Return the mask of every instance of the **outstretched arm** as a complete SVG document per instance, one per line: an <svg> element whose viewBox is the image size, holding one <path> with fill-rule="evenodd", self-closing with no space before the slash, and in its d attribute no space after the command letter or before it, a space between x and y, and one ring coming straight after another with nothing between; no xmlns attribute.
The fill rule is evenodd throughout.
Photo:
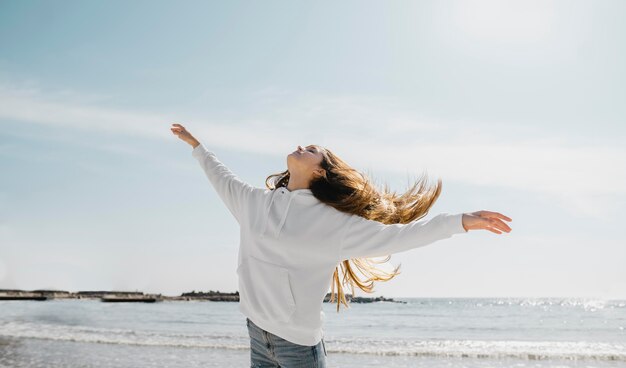
<svg viewBox="0 0 626 368"><path fill-rule="evenodd" d="M198 141L180 124L173 124L172 132L193 147L192 154L199 162L207 177L215 189L219 196L236 219L240 223L241 215L245 209L245 205L251 198L253 192L257 189L241 180L223 164L219 160L215 154Z"/></svg>
<svg viewBox="0 0 626 368"><path fill-rule="evenodd" d="M467 232L462 225L462 214L454 214L442 213L429 220L419 220L404 224L384 224L374 220L370 220L356 215L351 216L344 233L340 245L340 261L353 258L380 257L427 245L441 239L449 238L454 234Z"/></svg>
<svg viewBox="0 0 626 368"><path fill-rule="evenodd" d="M427 245L439 240L450 238L453 234L465 233L472 229L485 229L499 234L503 231L510 232L511 228L499 219L512 220L507 217L496 212L484 211L479 211L467 214L463 213L455 214L442 213L428 220L423 219L404 224L385 224L355 215L350 216L340 243L340 261L353 258L380 257Z"/></svg>

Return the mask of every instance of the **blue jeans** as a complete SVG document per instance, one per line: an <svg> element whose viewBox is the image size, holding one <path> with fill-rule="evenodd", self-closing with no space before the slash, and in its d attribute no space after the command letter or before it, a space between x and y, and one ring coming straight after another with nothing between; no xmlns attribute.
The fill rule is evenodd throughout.
<svg viewBox="0 0 626 368"><path fill-rule="evenodd" d="M326 351L323 339L316 346L310 346L295 344L280 337L264 330L247 318L246 319L250 339L251 359L251 368L258 368L272 367L291 368L326 368Z"/></svg>

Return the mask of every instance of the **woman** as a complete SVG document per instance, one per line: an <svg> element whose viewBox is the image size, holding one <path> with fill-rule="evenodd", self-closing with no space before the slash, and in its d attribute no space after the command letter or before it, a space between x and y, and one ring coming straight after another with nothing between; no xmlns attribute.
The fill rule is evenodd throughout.
<svg viewBox="0 0 626 368"><path fill-rule="evenodd" d="M365 291L371 290L373 281L389 279L395 275L382 273L372 267L365 257L380 257L422 246L471 230L484 229L500 234L512 230L502 220L512 220L496 212L483 211L455 214L442 213L427 221L413 221L425 214L440 193L440 185L433 191L406 192L402 197L379 192L357 171L351 168L329 150L317 145L301 147L287 156L287 171L266 178L266 188L254 187L242 181L217 159L214 153L199 142L180 124L172 124L171 132L193 147L192 154L199 162L210 182L240 226L240 242L237 273L240 299L239 310L245 315L250 337L252 367L325 367L326 350L323 338L323 301L331 284L338 287L338 300L347 305L339 280L337 264L342 266L344 283L355 284ZM349 264L351 260L362 273L371 275L365 282L359 280Z"/></svg>

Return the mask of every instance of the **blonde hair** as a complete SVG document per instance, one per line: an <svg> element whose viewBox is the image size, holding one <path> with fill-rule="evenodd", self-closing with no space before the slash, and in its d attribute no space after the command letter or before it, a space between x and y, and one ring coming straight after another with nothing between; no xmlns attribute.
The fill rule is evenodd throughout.
<svg viewBox="0 0 626 368"><path fill-rule="evenodd" d="M391 191L385 183L383 190L377 189L367 176L354 169L329 150L320 146L312 145L319 149L323 156L320 166L326 171L325 175L317 177L311 180L310 189L316 198L340 211L359 216L386 224L405 224L418 219L426 215L441 193L442 182L439 178L435 187L428 187L425 174L401 195ZM374 265L386 263L392 255L388 255L382 260L376 260L372 258L358 258L341 261L334 271L330 302L334 301L337 294L337 312L342 304L349 308L342 285L349 285L354 296L354 285L368 293L372 293L375 281L388 281L399 274L400 264L391 272L380 270ZM267 176L265 183L268 189L274 189L287 186L290 175L288 170ZM355 271L363 275L366 279L361 279Z"/></svg>

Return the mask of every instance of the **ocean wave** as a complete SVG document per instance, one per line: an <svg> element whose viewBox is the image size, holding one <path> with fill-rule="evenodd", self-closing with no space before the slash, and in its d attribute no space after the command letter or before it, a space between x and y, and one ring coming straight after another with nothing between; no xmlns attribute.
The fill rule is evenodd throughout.
<svg viewBox="0 0 626 368"><path fill-rule="evenodd" d="M490 359L513 358L532 360L593 360L626 361L626 345L618 343L596 342L552 341L486 340L433 340L375 339L327 339L329 352L379 355L396 356L414 356L456 358L486 358Z"/></svg>
<svg viewBox="0 0 626 368"><path fill-rule="evenodd" d="M626 362L626 345L621 343L566 341L472 340L431 339L427 340L366 338L336 338L325 338L327 352L332 353L361 354L391 356L420 356L425 357L494 359L507 358L516 358L530 360L601 360ZM208 348L238 350L249 350L249 339L247 335L220 333L190 333L151 331L59 325L12 321L0 324L0 336L14 338L28 338L89 343L190 348Z"/></svg>
<svg viewBox="0 0 626 368"><path fill-rule="evenodd" d="M28 338L91 343L115 344L124 345L181 347L200 348L215 348L237 350L249 349L248 337L232 334L200 334L173 332L148 331L80 326L59 325L23 322L0 323L0 336L16 338Z"/></svg>

